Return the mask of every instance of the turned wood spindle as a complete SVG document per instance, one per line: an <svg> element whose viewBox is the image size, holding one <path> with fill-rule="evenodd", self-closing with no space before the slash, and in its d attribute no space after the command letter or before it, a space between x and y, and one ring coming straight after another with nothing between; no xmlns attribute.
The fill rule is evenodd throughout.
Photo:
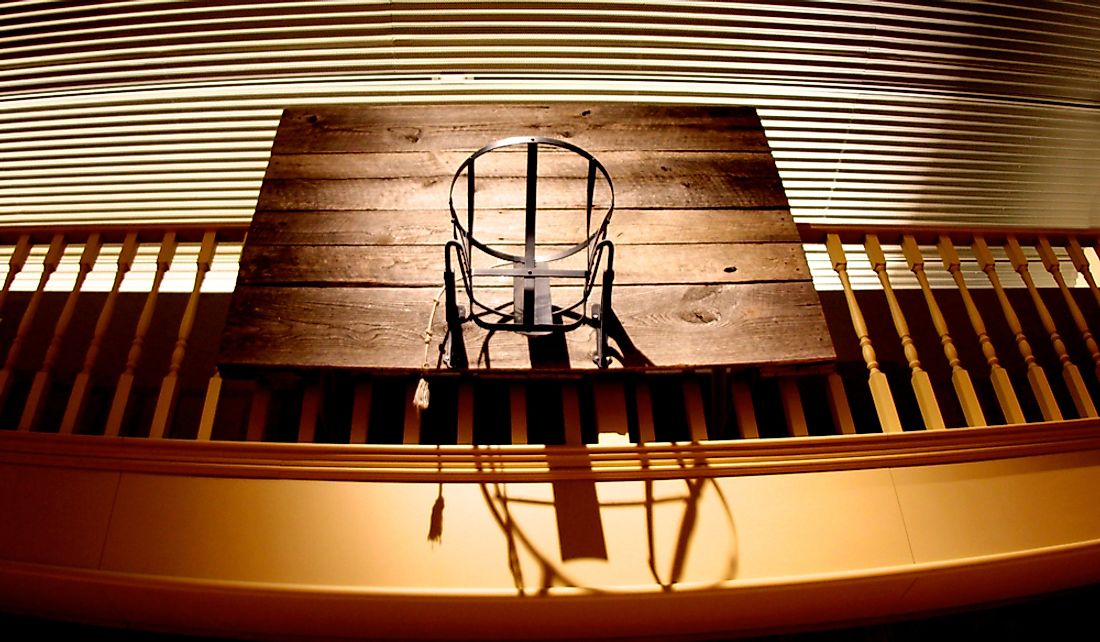
<svg viewBox="0 0 1100 642"><path fill-rule="evenodd" d="M61 352L61 346L70 323L74 315L79 296L88 275L93 269L102 245L99 233L92 233L86 241L80 258L78 271L74 285L67 297L63 308L55 325L54 332L39 370L35 375L18 426L19 431L31 431L37 422L50 387L53 368Z"/></svg>
<svg viewBox="0 0 1100 642"><path fill-rule="evenodd" d="M61 424L60 433L71 434L80 422L87 399L93 369L97 361L107 331L116 306L121 284L131 268L139 245L137 234L132 232L125 237L118 257L116 273L109 293L100 312L91 341L86 352L82 368L75 379Z"/></svg>
<svg viewBox="0 0 1100 642"><path fill-rule="evenodd" d="M869 371L868 383L883 432L901 432L902 428L886 376L880 369L869 335L867 327L853 290L847 270L847 261L839 236L835 234L828 234L826 244L827 250L833 267L841 282L855 332L858 338L863 358Z"/></svg>
<svg viewBox="0 0 1100 642"><path fill-rule="evenodd" d="M8 392L15 365L22 349L23 343L33 324L48 281L59 265L66 246L64 234L57 234L52 238L51 243L43 262L43 270L36 289L31 298L17 328L16 334L10 345L3 368L0 372L0 407L2 407Z"/></svg>
<svg viewBox="0 0 1100 642"><path fill-rule="evenodd" d="M629 437L626 392L624 384L620 381L597 381L593 383L595 412L598 435L596 443L621 444L629 444Z"/></svg>
<svg viewBox="0 0 1100 642"><path fill-rule="evenodd" d="M31 247L30 236L26 234L19 236L9 260L9 268L5 278L2 290L0 290L0 312L2 312L7 295L16 277L22 270L30 253Z"/></svg>
<svg viewBox="0 0 1100 642"><path fill-rule="evenodd" d="M991 382L1000 407L1008 424L1025 423L1025 418L1007 372L1000 363L977 306L970 293L961 268L961 260L950 238L942 234L939 238L938 249L945 269L952 277L956 284L972 327L978 338L980 347L990 369Z"/></svg>
<svg viewBox="0 0 1100 642"><path fill-rule="evenodd" d="M1061 272L1060 263L1049 241L1044 235L1038 239L1037 249L1045 269L1049 272L1061 291L1067 307L1093 361L1095 370L1100 377L1100 350L1083 314Z"/></svg>
<svg viewBox="0 0 1100 642"><path fill-rule="evenodd" d="M944 353L952 372L951 380L968 426L987 426L986 420L968 372L961 364L957 349L950 335L946 320L935 298L926 273L924 258L913 235L904 235L902 241L902 249L910 270L916 278L920 286L935 329L939 337Z"/></svg>
<svg viewBox="0 0 1100 642"><path fill-rule="evenodd" d="M1067 243L1066 250L1075 268L1081 275L1087 283L1098 306L1100 306L1100 290L1092 273L1090 268L1090 264L1080 243L1075 237L1070 237Z"/></svg>
<svg viewBox="0 0 1100 642"><path fill-rule="evenodd" d="M164 278L171 265L177 246L176 236L174 232L167 232L162 239L156 263L156 269L151 288L147 296L136 326L123 373L119 376L104 432L104 436L119 436L134 381L134 374L142 353L145 338L151 324L160 288Z"/></svg>
<svg viewBox="0 0 1100 642"><path fill-rule="evenodd" d="M150 430L150 438L161 438L167 435L175 405L179 392L179 375L186 353L188 341L197 316L202 284L211 267L216 249L216 232L209 231L204 234L197 259L197 268L193 286L180 324L167 375L163 378Z"/></svg>
<svg viewBox="0 0 1100 642"><path fill-rule="evenodd" d="M1019 351L1025 362L1029 384L1039 406L1044 420L1049 421L1061 420L1062 416L1045 373L1037 362L1017 316L1009 300L997 273L995 260L984 238L975 235L972 247L981 269L986 275L993 287L1007 324L1013 335Z"/></svg>
<svg viewBox="0 0 1100 642"><path fill-rule="evenodd" d="M1064 343L1044 302L1029 272L1028 261L1015 236L1007 236L1005 248L1013 268L1020 277L1028 291L1034 306L1062 366L1062 375L1079 416L1084 417L1096 417L1097 412L1078 369L1072 362Z"/></svg>
<svg viewBox="0 0 1100 642"><path fill-rule="evenodd" d="M877 275L884 292L894 326L902 345L904 354L911 371L911 382L925 426L929 429L944 429L945 424L928 375L921 366L917 349L911 338L908 326L889 279L885 255L876 235L867 235L865 239L865 247L873 270Z"/></svg>

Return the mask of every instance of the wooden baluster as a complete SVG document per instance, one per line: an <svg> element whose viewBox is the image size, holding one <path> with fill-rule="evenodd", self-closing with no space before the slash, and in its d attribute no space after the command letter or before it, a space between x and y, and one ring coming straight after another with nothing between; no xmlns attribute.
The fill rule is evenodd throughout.
<svg viewBox="0 0 1100 642"><path fill-rule="evenodd" d="M1083 314L1065 280L1060 269L1060 263L1049 241L1045 236L1041 236L1036 247L1045 268L1053 277L1061 292L1075 324L1082 337L1094 363L1094 369L1100 378L1100 350L1094 337L1090 330Z"/></svg>
<svg viewBox="0 0 1100 642"><path fill-rule="evenodd" d="M992 284L1009 328L1013 333L1015 341L1027 367L1027 375L1030 386L1038 404L1044 420L1049 421L1062 420L1062 415L1045 374L1036 361L1029 343L1023 332L1021 324L1008 299L996 270L995 260L983 237L975 235L972 247L980 267Z"/></svg>
<svg viewBox="0 0 1100 642"><path fill-rule="evenodd" d="M1068 388L1079 416L1084 417L1096 417L1097 412L1078 369L1071 361L1062 339L1055 326L1052 318L1035 285L1028 268L1028 262L1019 243L1013 235L1006 238L1005 248L1013 267L1027 288L1034 306L1047 333L1062 366L1063 378Z"/></svg>
<svg viewBox="0 0 1100 642"><path fill-rule="evenodd" d="M827 395L830 411L835 428L839 434L856 434L856 427L842 379L838 373L832 372L826 376Z"/></svg>
<svg viewBox="0 0 1100 642"><path fill-rule="evenodd" d="M0 290L0 311L2 311L8 293L15 278L22 270L30 253L31 247L30 236L25 234L19 237L9 259L9 268L7 272L2 290Z"/></svg>
<svg viewBox="0 0 1100 642"><path fill-rule="evenodd" d="M161 284L166 273L169 269L177 247L175 232L168 232L162 239L152 286L144 304L127 357L127 361L123 372L119 377L104 431L104 436L115 436L119 435L133 385L134 373L140 359L146 334L151 324Z"/></svg>
<svg viewBox="0 0 1100 642"><path fill-rule="evenodd" d="M638 381L635 387L635 403L638 423L639 439L640 444L656 442L655 427L652 409L652 398L650 388L645 381Z"/></svg>
<svg viewBox="0 0 1100 642"><path fill-rule="evenodd" d="M562 383L561 391L563 422L564 444L570 446L581 446L585 444L582 431L579 395L576 382L566 381Z"/></svg>
<svg viewBox="0 0 1100 642"><path fill-rule="evenodd" d="M881 283L896 331L902 344L904 354L911 371L911 382L926 429L944 429L945 425L927 372L922 369L917 350L911 338L908 326L894 292L888 276L885 256L876 235L867 235L865 245L871 264Z"/></svg>
<svg viewBox="0 0 1100 642"><path fill-rule="evenodd" d="M781 401L788 428L789 434L796 437L803 436L808 436L808 428L797 381L790 377L782 377L779 382Z"/></svg>
<svg viewBox="0 0 1100 642"><path fill-rule="evenodd" d="M686 419L689 429L691 442L701 442L709 439L707 427L706 414L701 390L698 381L693 378L688 378L683 383L684 404Z"/></svg>
<svg viewBox="0 0 1100 642"><path fill-rule="evenodd" d="M1090 269L1089 261L1084 252L1078 240L1074 237L1069 237L1066 248L1072 263L1077 271L1082 275L1089 287L1098 306L1100 306L1100 291Z"/></svg>
<svg viewBox="0 0 1100 642"><path fill-rule="evenodd" d="M458 385L458 394L456 412L456 443L460 445L473 445L474 405L474 393L473 384L467 380L461 380Z"/></svg>
<svg viewBox="0 0 1100 642"><path fill-rule="evenodd" d="M76 376L60 427L61 434L71 434L80 422L86 403L93 369L95 365L116 306L121 284L131 268L139 245L136 233L129 233L125 238L119 254L114 281L101 310L83 364L81 372Z"/></svg>
<svg viewBox="0 0 1100 642"><path fill-rule="evenodd" d="M594 386L594 402L598 435L598 443L609 445L626 445L630 444L629 437L626 397L624 385L618 381L595 381Z"/></svg>
<svg viewBox="0 0 1100 642"><path fill-rule="evenodd" d="M314 443L316 439L317 421L322 401L322 388L320 382L315 381L306 383L303 392L299 421L298 443Z"/></svg>
<svg viewBox="0 0 1100 642"><path fill-rule="evenodd" d="M876 355L871 342L866 324L854 293L847 271L847 261L838 234L828 234L826 246L833 268L841 281L849 311L862 353L869 372L869 386L883 432L901 432L902 428L900 422L886 376L879 368Z"/></svg>
<svg viewBox="0 0 1100 642"><path fill-rule="evenodd" d="M371 406L372 386L370 381L361 381L356 383L353 394L353 404L349 442L353 444L367 443L370 411Z"/></svg>
<svg viewBox="0 0 1100 642"><path fill-rule="evenodd" d="M187 344L197 316L201 286L211 266L216 248L216 232L210 231L205 233L201 244L197 261L197 268L193 288L184 311L175 345L173 351L167 375L163 378L150 430L150 438L162 438L168 434L172 416L179 391L179 373L186 355Z"/></svg>
<svg viewBox="0 0 1100 642"><path fill-rule="evenodd" d="M0 373L0 407L2 407L8 392L11 379L17 359L21 351L23 343L32 326L47 283L59 265L66 245L64 235L58 234L53 237L43 263L43 270L36 290L33 294L24 313L8 351L4 366Z"/></svg>
<svg viewBox="0 0 1100 642"><path fill-rule="evenodd" d="M67 298L55 326L54 333L49 344L39 371L35 374L18 426L19 431L31 431L37 422L45 399L49 392L53 368L61 352L61 345L75 311L79 296L87 276L93 268L101 248L100 234L93 232L86 241L79 263L79 268L74 285Z"/></svg>
<svg viewBox="0 0 1100 642"><path fill-rule="evenodd" d="M1026 421L1007 372L1000 364L981 315L970 293L961 269L961 261L951 240L942 234L939 238L938 249L945 269L951 275L957 286L972 326L978 337L980 346L989 366L991 381L1001 410L1009 424L1022 423ZM990 255L990 266L993 261ZM1041 368L1038 373L1042 375Z"/></svg>
<svg viewBox="0 0 1100 642"><path fill-rule="evenodd" d="M420 410L414 402L415 394L418 381L411 381L406 388L406 393L402 439L402 443L408 445L415 445L420 444L421 432Z"/></svg>
<svg viewBox="0 0 1100 642"><path fill-rule="evenodd" d="M212 436L213 426L214 426L222 382L219 372L216 369L214 373L209 379L198 430L196 438L199 441L209 441Z"/></svg>
<svg viewBox="0 0 1100 642"><path fill-rule="evenodd" d="M920 284L925 301L933 322L934 327L939 335L944 354L952 371L952 383L968 426L987 426L986 420L968 372L963 368L956 348L950 336L946 321L936 300L926 274L924 258L913 236L904 234L902 244L903 253L911 270Z"/></svg>
<svg viewBox="0 0 1100 642"><path fill-rule="evenodd" d="M272 390L270 384L264 381L257 381L251 401L246 434L246 441L264 441L266 436L268 416L271 403Z"/></svg>
<svg viewBox="0 0 1100 642"><path fill-rule="evenodd" d="M522 383L509 383L510 419L511 444L528 444L527 427L527 419L526 398L525 389Z"/></svg>
<svg viewBox="0 0 1100 642"><path fill-rule="evenodd" d="M751 391L747 383L735 380L731 382L731 395L740 435L744 439L759 439L759 431Z"/></svg>

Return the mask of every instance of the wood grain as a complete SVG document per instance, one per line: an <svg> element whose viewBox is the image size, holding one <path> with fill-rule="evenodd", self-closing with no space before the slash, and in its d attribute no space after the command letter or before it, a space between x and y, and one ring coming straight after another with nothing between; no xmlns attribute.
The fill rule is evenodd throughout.
<svg viewBox="0 0 1100 642"><path fill-rule="evenodd" d="M239 284L285 283L332 284L352 284L362 286L441 286L445 254L440 246L277 246L245 247L238 277ZM615 284L723 283L806 280L810 276L800 243L741 244L722 243L717 244L685 244L639 245L620 248L615 255ZM490 268L500 264L499 260L477 251L473 257L474 267ZM584 252L562 261L564 268L584 269ZM495 248L509 253L523 255L523 246L502 245ZM549 245L539 252L548 254L563 248Z"/></svg>
<svg viewBox="0 0 1100 642"><path fill-rule="evenodd" d="M256 209L277 211L326 210L448 210L451 176L374 179L264 179ZM670 180L654 176L626 176L615 179L616 207L643 209L715 208L771 209L789 206L778 178L740 178L725 174L713 173L683 176ZM478 209L524 209L526 194L525 179L516 177L478 181L476 200ZM539 180L537 205L541 209L583 208L585 204L584 180L551 177ZM457 189L454 196L456 204L465 202L465 191ZM597 201L604 209L610 200L604 198Z"/></svg>
<svg viewBox="0 0 1100 642"><path fill-rule="evenodd" d="M473 151L491 141L511 136L543 136L570 141L592 152L607 150L691 150L768 151L767 142L754 111L746 108L613 104L495 105L472 104L464 105L410 105L370 107L327 107L315 109L297 108L284 112L273 148L279 153L329 153L334 152L446 150Z"/></svg>
<svg viewBox="0 0 1100 642"><path fill-rule="evenodd" d="M340 212L310 211L297 212L261 211L256 213L248 238L249 247L264 245L442 245L453 237L449 211L436 210L357 210ZM608 228L608 237L617 245L676 243L694 243L801 242L788 210L679 209L673 210L642 210L616 208ZM575 210L543 210L538 215L538 240L548 243L571 243L583 237L583 213ZM482 211L477 220L477 238L491 244L517 238L522 234L522 214L513 210Z"/></svg>
<svg viewBox="0 0 1100 642"><path fill-rule="evenodd" d="M637 369L759 365L774 368L823 363L835 357L783 189L759 119L751 108L618 104L562 105L417 105L296 108L284 112L245 247L220 361L227 372L264 368L344 368L406 371L418 370L423 358L423 333L433 299L442 285L443 245L454 236L447 204L454 170L476 149L506 136L545 136L570 141L593 153L608 169L615 184L616 208L607 236L616 244L613 347L623 353L613 366ZM476 238L510 253L522 254L527 163L524 147L511 147L477 158ZM464 332L473 371L591 369L595 330L587 327L536 341L508 331L487 334L468 323ZM586 160L571 153L540 148L537 233L541 254L582 240L584 226ZM482 280L478 296L501 304L513 298L510 276ZM555 280L550 292L556 305L577 299L576 281ZM596 186L597 222L610 199L606 185ZM445 335L441 313L432 332L436 345ZM475 267L493 267L499 260L476 255ZM460 180L453 195L465 207L465 180ZM583 268L583 257L573 257L558 267Z"/></svg>
<svg viewBox="0 0 1100 642"><path fill-rule="evenodd" d="M708 365L815 364L836 358L827 336L819 333L824 321L816 293L808 282L657 286L622 286L615 290L614 308L623 320L629 346L618 340L611 344L627 355L628 367L677 368ZM254 367L297 368L362 368L416 371L423 354L423 334L437 288L321 288L242 286L237 289L222 343L221 366L229 372L245 372ZM487 337L485 332L467 323L464 332L472 370L528 369L532 366L527 337L502 331ZM590 356L595 344L593 329L582 328L565 335L571 368L594 369ZM434 342L441 341L446 329L441 315L437 315L433 331Z"/></svg>
<svg viewBox="0 0 1100 642"><path fill-rule="evenodd" d="M281 154L274 151L264 177L271 179L300 179L431 178L444 176L450 179L474 149L466 151L343 153L315 154ZM745 178L775 178L778 172L770 154L762 152L670 151L603 151L597 157L617 184L620 177L645 176L654 179L675 179L712 173L719 162L727 175ZM477 178L526 177L526 153L523 148L507 147L479 157L475 162ZM541 147L538 162L540 178L585 178L588 164L584 158L567 151L548 151L554 148Z"/></svg>

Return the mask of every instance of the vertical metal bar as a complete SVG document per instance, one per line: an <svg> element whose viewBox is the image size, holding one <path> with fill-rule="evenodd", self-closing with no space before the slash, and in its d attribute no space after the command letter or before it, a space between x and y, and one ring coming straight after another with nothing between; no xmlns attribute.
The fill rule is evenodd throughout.
<svg viewBox="0 0 1100 642"><path fill-rule="evenodd" d="M596 161L593 159L589 159L586 189L586 219L585 238L590 238L592 234L591 229L591 221L593 206L596 171ZM590 266L595 250L595 245L589 242L587 259Z"/></svg>
<svg viewBox="0 0 1100 642"><path fill-rule="evenodd" d="M94 233L87 238L79 263L79 267L75 282L66 300L55 326L54 332L39 370L35 375L18 426L19 431L31 431L37 422L45 399L48 395L52 378L52 371L61 351L61 345L73 316L84 283L88 275L92 270L99 254L101 247L100 234Z"/></svg>
<svg viewBox="0 0 1100 642"><path fill-rule="evenodd" d="M529 143L527 147L527 165L524 266L528 270L535 269L536 222L537 206L538 154L538 143ZM535 284L534 277L529 274L523 278L522 307L522 324L527 326L535 324Z"/></svg>
<svg viewBox="0 0 1100 642"><path fill-rule="evenodd" d="M474 238L475 206L476 179L475 172L475 160L470 160L467 171L467 225L466 229L467 235L463 242L466 256L470 257L470 239Z"/></svg>
<svg viewBox="0 0 1100 642"><path fill-rule="evenodd" d="M883 432L901 432L902 428L886 376L880 369L864 318L860 309L846 269L847 263L839 236L835 234L828 234L826 246L834 270L841 281L855 332L859 340L862 355L869 371L868 383Z"/></svg>

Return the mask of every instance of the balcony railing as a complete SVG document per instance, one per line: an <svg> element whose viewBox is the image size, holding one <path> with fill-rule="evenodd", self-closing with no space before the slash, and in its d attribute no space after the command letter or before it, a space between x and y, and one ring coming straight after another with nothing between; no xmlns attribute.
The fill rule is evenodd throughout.
<svg viewBox="0 0 1100 642"><path fill-rule="evenodd" d="M0 229L0 255L8 266L0 299L0 427L9 430L162 439L402 444L612 444L772 438L976 427L1096 417L1100 350L1090 328L1100 307L1095 233L1078 231L986 230L804 226L801 230L838 356L837 368L780 374L758 369L712 369L667 373L606 372L548 377L469 376L430 370L431 404L421 413L412 402L419 377L340 371L277 373L254 380L222 379L215 368L218 342L229 304L244 226L146 226L112 229Z"/></svg>

